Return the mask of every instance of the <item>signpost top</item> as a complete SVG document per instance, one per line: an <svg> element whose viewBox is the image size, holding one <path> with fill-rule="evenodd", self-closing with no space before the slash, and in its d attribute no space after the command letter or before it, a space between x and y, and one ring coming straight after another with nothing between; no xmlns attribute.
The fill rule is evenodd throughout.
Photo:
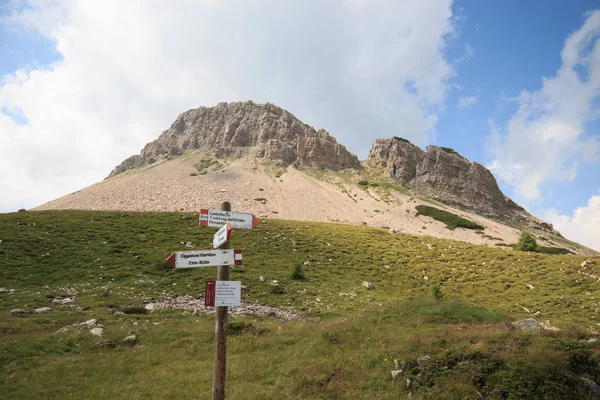
<svg viewBox="0 0 600 400"><path fill-rule="evenodd" d="M238 229L251 229L258 225L259 221L254 215L247 213L240 213L228 211L203 209L200 212L199 222L201 226L209 226L220 227L226 223L230 224L231 228Z"/></svg>

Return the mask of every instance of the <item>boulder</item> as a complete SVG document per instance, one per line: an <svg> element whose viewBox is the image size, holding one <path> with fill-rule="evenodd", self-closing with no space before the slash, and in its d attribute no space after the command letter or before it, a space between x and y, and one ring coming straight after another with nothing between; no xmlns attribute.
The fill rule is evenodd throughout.
<svg viewBox="0 0 600 400"><path fill-rule="evenodd" d="M137 339L136 335L132 335L128 336L122 340L123 344L130 346L132 346L136 344L137 343Z"/></svg>
<svg viewBox="0 0 600 400"><path fill-rule="evenodd" d="M362 287L364 287L368 290L374 290L375 288L375 287L372 283L364 281L362 284Z"/></svg>
<svg viewBox="0 0 600 400"><path fill-rule="evenodd" d="M27 313L27 311L22 309L14 309L10 311L10 314L15 317L22 317L26 315Z"/></svg>
<svg viewBox="0 0 600 400"><path fill-rule="evenodd" d="M541 331L542 327L541 325L536 319L532 318L528 318L526 319L525 319L513 322L512 324L515 328L525 332L532 333L537 333Z"/></svg>

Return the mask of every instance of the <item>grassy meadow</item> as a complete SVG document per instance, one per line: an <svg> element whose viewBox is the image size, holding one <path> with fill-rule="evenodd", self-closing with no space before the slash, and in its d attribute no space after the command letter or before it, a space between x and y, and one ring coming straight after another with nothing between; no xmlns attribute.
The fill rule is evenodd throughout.
<svg viewBox="0 0 600 400"><path fill-rule="evenodd" d="M227 399L374 399L393 398L434 399L576 399L597 398L593 381L600 382L599 344L588 339L597 337L600 290L600 258L520 252L427 237L392 234L383 229L335 224L264 220L253 231L233 230L231 247L243 249L244 266L232 268L229 279L243 281L242 297L245 302L264 304L303 315L306 319L285 321L260 316L230 316L227 362ZM159 309L149 313L135 312L146 303L181 295L203 296L205 280L216 278L216 267L173 271L164 261L173 250L209 249L216 228L200 228L194 213L151 213L60 211L0 214L0 312L0 399L209 399L212 385L214 315L197 315L181 310ZM509 322L531 317L560 330L529 334L512 329ZM87 330L58 332L62 327L95 319L104 327L103 337L92 336ZM51 306L56 312L33 315L32 309ZM296 266L300 264L305 280L291 279ZM30 312L21 318L10 315L17 307ZM137 345L125 345L123 338L136 334ZM52 302L66 297L74 300L64 305ZM390 373L397 368L404 371L394 380ZM365 281L374 284L374 291L360 285Z"/></svg>

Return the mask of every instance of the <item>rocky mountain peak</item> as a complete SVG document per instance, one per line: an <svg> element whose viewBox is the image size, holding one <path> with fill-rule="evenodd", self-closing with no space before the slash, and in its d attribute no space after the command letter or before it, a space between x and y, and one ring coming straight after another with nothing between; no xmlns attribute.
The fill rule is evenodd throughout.
<svg viewBox="0 0 600 400"><path fill-rule="evenodd" d="M450 205L473 211L481 215L506 221L521 222L524 209L504 195L499 188L495 179L489 170L477 162L472 163L453 149L435 146L427 146L426 151L404 139L395 137L391 139L377 139L373 145L366 162L373 166L382 167L388 176L406 186L413 188L417 193ZM553 229L547 224L546 229Z"/></svg>
<svg viewBox="0 0 600 400"><path fill-rule="evenodd" d="M114 169L108 177L116 175L126 170L145 165L192 150L213 150L217 157L252 157L275 161L284 165L307 166L337 170L347 168L360 168L360 164L356 156L349 152L324 130L317 131L312 127L302 122L286 110L269 103L258 104L249 101L245 102L220 103L213 107L201 107L187 111L178 116L169 129L165 131L154 141L147 144L138 155L131 156Z"/></svg>

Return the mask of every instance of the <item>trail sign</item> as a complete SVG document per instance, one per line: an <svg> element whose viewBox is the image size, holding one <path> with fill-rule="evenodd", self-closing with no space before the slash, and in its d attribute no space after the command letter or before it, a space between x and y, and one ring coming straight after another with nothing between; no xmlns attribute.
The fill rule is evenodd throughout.
<svg viewBox="0 0 600 400"><path fill-rule="evenodd" d="M213 248L216 249L223 245L224 243L230 239L231 232L231 228L230 223L227 223L221 227L215 234L213 238Z"/></svg>
<svg viewBox="0 0 600 400"><path fill-rule="evenodd" d="M205 292L205 306L207 307L216 305L215 304L215 287L216 281L212 280L208 280L210 281L206 281Z"/></svg>
<svg viewBox="0 0 600 400"><path fill-rule="evenodd" d="M211 250L189 251L177 251L171 254L165 261L175 269L188 268L208 267L215 266L220 266L243 265L241 249L229 250Z"/></svg>
<svg viewBox="0 0 600 400"><path fill-rule="evenodd" d="M238 229L251 229L258 225L259 221L254 215L247 213L240 213L228 211L202 209L200 212L199 222L200 226L208 226L219 227L226 223L230 224L231 228Z"/></svg>
<svg viewBox="0 0 600 400"><path fill-rule="evenodd" d="M215 290L215 296L214 301L215 305L223 307L228 306L240 306L241 302L241 281L216 281Z"/></svg>

